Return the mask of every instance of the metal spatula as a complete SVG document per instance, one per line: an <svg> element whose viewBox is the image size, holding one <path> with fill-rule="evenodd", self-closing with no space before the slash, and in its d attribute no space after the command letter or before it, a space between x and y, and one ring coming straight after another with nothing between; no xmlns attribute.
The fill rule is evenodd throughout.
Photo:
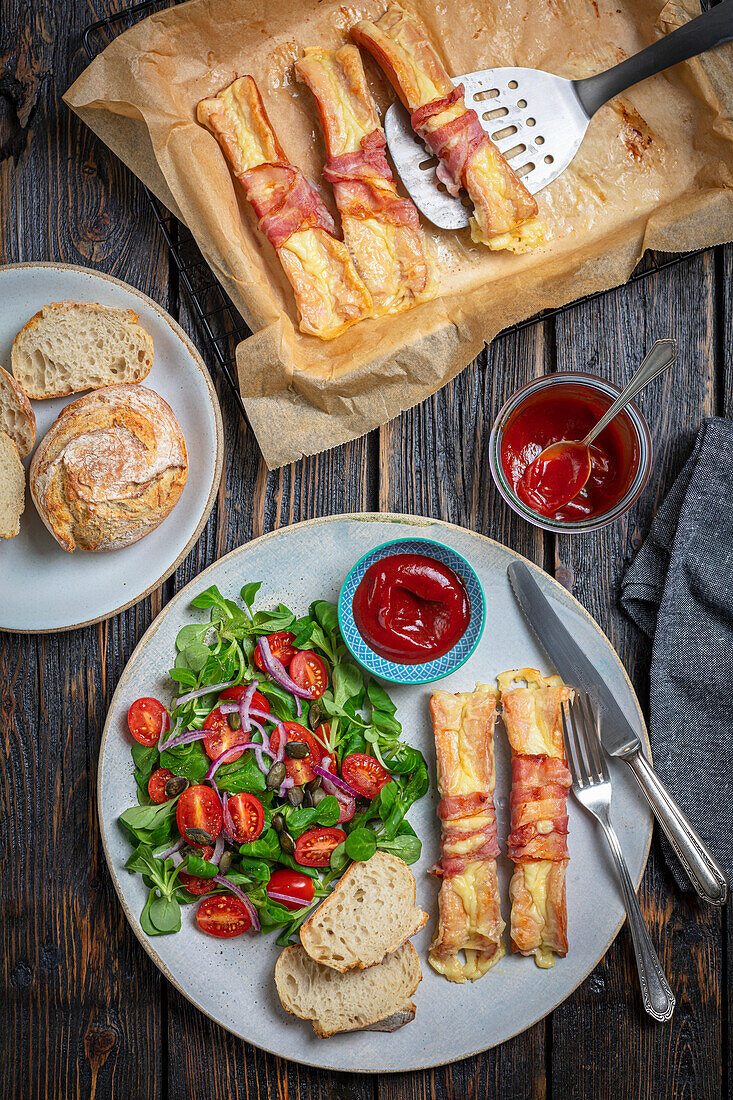
<svg viewBox="0 0 733 1100"><path fill-rule="evenodd" d="M454 78L456 84L464 83L466 105L477 113L491 139L533 195L557 178L575 157L592 116L607 101L637 83L691 57L733 39L733 0L726 1L607 71L579 80L569 80L540 70L506 67L482 70ZM435 225L449 230L468 226L471 204L465 196L451 197L435 177L436 160L411 127L408 114L398 102L387 109L384 124L389 150L405 187L419 210Z"/></svg>

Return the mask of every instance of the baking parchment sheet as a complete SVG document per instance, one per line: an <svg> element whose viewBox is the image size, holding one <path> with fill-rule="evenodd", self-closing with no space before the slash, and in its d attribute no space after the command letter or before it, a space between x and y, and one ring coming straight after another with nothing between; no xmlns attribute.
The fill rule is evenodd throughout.
<svg viewBox="0 0 733 1100"><path fill-rule="evenodd" d="M201 251L254 334L237 347L239 381L247 412L268 466L274 468L361 435L429 396L454 376L502 329L542 310L626 281L645 249L684 252L733 240L733 45L727 45L638 85L597 112L573 164L537 198L547 226L547 244L523 256L495 253L470 241L469 231L441 231L425 223L440 265L440 297L401 315L364 321L330 343L299 333L293 295L272 247L256 228L256 221L213 136L195 121L196 104L244 74L254 75L287 155L315 182L334 213L332 193L321 177L325 153L310 92L294 80L293 63L307 45L337 47L360 18L377 18L387 5L379 0L347 5L335 0L194 0L152 16L117 38L94 60L65 95L65 101L192 231ZM403 5L423 20L451 75L502 64L536 67L569 77L581 77L608 68L700 12L695 0L671 0L662 10L656 0L410 0ZM395 98L377 66L365 55L367 75L380 111Z"/></svg>

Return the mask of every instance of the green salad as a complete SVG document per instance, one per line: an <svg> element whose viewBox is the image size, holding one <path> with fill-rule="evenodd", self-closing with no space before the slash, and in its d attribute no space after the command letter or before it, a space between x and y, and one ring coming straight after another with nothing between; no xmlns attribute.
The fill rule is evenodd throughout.
<svg viewBox="0 0 733 1100"><path fill-rule="evenodd" d="M209 621L184 626L176 637L176 659L169 673L176 697L170 708L151 696L135 700L127 712L139 804L124 811L119 819L135 847L125 867L142 875L149 894L140 921L148 936L179 931L182 905L197 904L196 920L203 931L221 937L278 929L278 943L286 945L352 861L368 860L378 848L413 864L420 856L421 843L405 817L411 805L426 793L430 782L423 754L403 741L395 706L382 686L363 672L349 654L339 632L336 607L327 601L315 601L301 617L284 605L254 611L260 582L243 586L239 602L225 598L214 585L192 600L192 607L210 610Z"/></svg>

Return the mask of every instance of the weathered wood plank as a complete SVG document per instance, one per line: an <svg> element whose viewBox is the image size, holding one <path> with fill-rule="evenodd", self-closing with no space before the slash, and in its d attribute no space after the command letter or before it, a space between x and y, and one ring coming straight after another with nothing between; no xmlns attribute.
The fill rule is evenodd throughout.
<svg viewBox="0 0 733 1100"><path fill-rule="evenodd" d="M380 509L438 517L482 532L542 564L544 557L543 534L522 521L508 508L494 486L489 469L488 443L491 427L500 408L517 388L550 368L550 353L542 327L535 328L500 339L480 356L477 362L436 395L380 430ZM545 1060L545 1023L540 1024L488 1053L434 1071L380 1077L377 1092L381 1100L465 1097L521 1097L527 1100L543 1100L546 1095ZM446 1012L452 995L461 994L446 985Z"/></svg>
<svg viewBox="0 0 733 1100"><path fill-rule="evenodd" d="M128 655L160 606L159 593L110 623L67 634L35 638L0 634L0 668L5 764L0 790L0 870L6 946L0 966L5 1006L0 1034L0 1095L31 1098L85 1096L148 1100L161 1096L159 974L145 957L129 929L113 890L101 848L95 804L96 759L106 708ZM166 304L168 281L167 256L141 191L129 173L69 115L59 96L81 69L80 31L92 14L83 4L68 5L63 13L51 8L30 8L19 0L2 0L0 7L0 193L0 263L52 259L97 268L125 279Z"/></svg>
<svg viewBox="0 0 733 1100"><path fill-rule="evenodd" d="M714 412L715 376L715 283L713 255L709 254L662 272L640 285L625 288L556 321L557 369L586 370L625 382L654 339L671 334L679 341L680 362L638 399L654 438L656 452L650 484L628 517L594 535L557 538L556 565L574 578L574 593L607 632L625 664L644 703L648 700L649 644L617 608L616 593L621 578L688 453L701 418ZM613 1100L628 1097L648 1098L694 1096L696 1100L711 1100L721 1093L721 915L715 910L679 894L655 844L639 898L678 1003L670 1025L654 1026L644 1018L627 930L623 930L608 954L581 988L553 1014L552 1094L563 1100L591 1096Z"/></svg>

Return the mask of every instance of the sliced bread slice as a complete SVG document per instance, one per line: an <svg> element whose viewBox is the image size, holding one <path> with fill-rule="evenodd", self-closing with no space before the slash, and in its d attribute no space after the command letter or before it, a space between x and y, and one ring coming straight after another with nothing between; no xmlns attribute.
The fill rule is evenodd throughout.
<svg viewBox="0 0 733 1100"><path fill-rule="evenodd" d="M15 442L4 432L0 430L0 540L17 536L20 528L20 517L25 507L25 472Z"/></svg>
<svg viewBox="0 0 733 1100"><path fill-rule="evenodd" d="M27 397L13 376L0 367L0 430L5 432L14 442L21 458L27 457L34 447L36 435L36 425L35 416Z"/></svg>
<svg viewBox="0 0 733 1100"><path fill-rule="evenodd" d="M11 355L12 375L31 399L44 399L120 383L139 383L149 374L153 364L153 340L140 325L138 316L133 310L117 309L90 302L61 301L47 305L30 319L14 339Z"/></svg>
<svg viewBox="0 0 733 1100"><path fill-rule="evenodd" d="M379 963L388 954L394 951L426 923L428 915L415 905L416 886L414 877L405 863L393 854L377 851L369 860L352 864L335 889L301 928L301 943L310 956L317 962L341 972L357 967L363 969Z"/></svg>
<svg viewBox="0 0 733 1100"><path fill-rule="evenodd" d="M394 1030L415 1017L415 1007L410 998L423 977L418 956L412 944L406 943L381 963L364 971L354 970L343 973L315 962L300 945L287 947L279 957L275 970L276 987L283 1007L292 1015L312 1021L315 1032L322 1038L339 1032L363 1029L378 1030Z"/></svg>

